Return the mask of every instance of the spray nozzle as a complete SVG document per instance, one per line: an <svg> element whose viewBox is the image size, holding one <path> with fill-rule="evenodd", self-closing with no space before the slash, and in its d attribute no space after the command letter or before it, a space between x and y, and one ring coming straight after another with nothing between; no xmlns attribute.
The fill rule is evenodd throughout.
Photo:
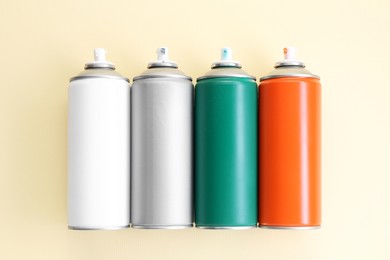
<svg viewBox="0 0 390 260"><path fill-rule="evenodd" d="M296 60L296 53L298 49L297 49L293 47L286 47L283 49L284 55L284 59L287 60Z"/></svg>
<svg viewBox="0 0 390 260"><path fill-rule="evenodd" d="M157 52L157 60L162 61L169 61L168 53L168 49L165 47L162 47L158 48L156 52Z"/></svg>
<svg viewBox="0 0 390 260"><path fill-rule="evenodd" d="M164 47L161 47L156 50L157 55L157 61L151 62L149 63L147 67L150 68L169 67L174 68L178 68L177 64L174 62L169 60L168 53L168 48Z"/></svg>
<svg viewBox="0 0 390 260"><path fill-rule="evenodd" d="M221 60L217 62L214 62L211 67L212 69L220 67L233 67L240 68L242 67L240 63L232 59L232 49L228 47L225 47L221 49Z"/></svg>
<svg viewBox="0 0 390 260"><path fill-rule="evenodd" d="M97 68L102 68L115 69L115 67L113 63L106 61L106 55L107 51L105 49L101 48L97 48L95 49L94 50L94 61L87 63L86 63L84 68L86 69Z"/></svg>
<svg viewBox="0 0 390 260"><path fill-rule="evenodd" d="M305 65L304 62L296 59L296 52L299 50L293 47L285 47L283 50L284 56L284 60L282 61L276 62L274 67L276 68L281 67L294 66L303 67L304 69Z"/></svg>
<svg viewBox="0 0 390 260"><path fill-rule="evenodd" d="M232 49L228 47L225 47L221 49L221 60L224 61L231 61L232 59Z"/></svg>
<svg viewBox="0 0 390 260"><path fill-rule="evenodd" d="M106 55L107 51L105 49L101 48L98 48L94 49L94 61L99 62L105 62L106 60Z"/></svg>

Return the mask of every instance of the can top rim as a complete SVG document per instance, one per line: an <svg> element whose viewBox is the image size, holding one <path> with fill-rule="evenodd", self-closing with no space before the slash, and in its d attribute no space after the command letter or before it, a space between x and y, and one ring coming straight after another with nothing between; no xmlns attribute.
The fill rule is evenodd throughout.
<svg viewBox="0 0 390 260"><path fill-rule="evenodd" d="M211 68L212 69L223 67L227 67L242 68L242 66L239 62L235 61L220 61L212 63Z"/></svg>
<svg viewBox="0 0 390 260"><path fill-rule="evenodd" d="M224 67L216 67L210 70L204 75L197 78L197 81L204 80L202 79L215 78L229 77L238 78L248 78L253 80L256 81L255 77L250 75L239 67L228 67L222 66Z"/></svg>
<svg viewBox="0 0 390 260"><path fill-rule="evenodd" d="M164 67L169 68L173 68L177 69L178 67L177 63L176 63L172 61L158 61L156 62L150 62L147 66L148 69L155 68Z"/></svg>
<svg viewBox="0 0 390 260"><path fill-rule="evenodd" d="M147 70L146 70L138 76L134 77L133 80L134 81L142 79L153 78L179 78L188 80L192 81L192 78L188 76L181 71L174 67L170 66L163 66L149 67L149 65Z"/></svg>
<svg viewBox="0 0 390 260"><path fill-rule="evenodd" d="M312 78L320 79L320 77L314 74L313 74L302 66L300 65L293 65L289 64L291 65L281 65L277 67L275 64L275 69L273 70L267 75L260 78L260 82L264 80L275 78L289 77Z"/></svg>
<svg viewBox="0 0 390 260"><path fill-rule="evenodd" d="M129 79L123 76L113 69L112 68L98 67L92 67L94 68L89 68L83 71L77 75L73 77L70 78L70 82L74 81L75 80L90 78L101 78L120 79L130 82Z"/></svg>

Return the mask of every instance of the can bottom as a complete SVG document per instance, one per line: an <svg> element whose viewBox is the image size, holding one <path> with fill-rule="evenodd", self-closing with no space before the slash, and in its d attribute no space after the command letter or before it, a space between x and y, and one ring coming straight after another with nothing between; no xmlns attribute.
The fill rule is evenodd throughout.
<svg viewBox="0 0 390 260"><path fill-rule="evenodd" d="M290 230L306 230L319 229L322 227L320 226L277 226L263 225L258 226L261 228L268 229L273 229Z"/></svg>
<svg viewBox="0 0 390 260"><path fill-rule="evenodd" d="M258 226L254 225L252 226L195 226L196 228L203 229L223 230L240 230L256 228Z"/></svg>
<svg viewBox="0 0 390 260"><path fill-rule="evenodd" d="M130 225L125 225L127 226L95 226L86 227L78 226L68 226L68 229L71 230L116 230L125 229L130 227Z"/></svg>
<svg viewBox="0 0 390 260"><path fill-rule="evenodd" d="M148 225L134 224L130 227L137 229L181 229L192 228L193 226L193 224L183 225Z"/></svg>

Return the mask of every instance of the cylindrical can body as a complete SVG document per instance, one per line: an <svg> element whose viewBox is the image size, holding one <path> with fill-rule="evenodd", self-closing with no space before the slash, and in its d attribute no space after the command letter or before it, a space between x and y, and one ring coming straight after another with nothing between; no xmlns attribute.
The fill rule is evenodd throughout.
<svg viewBox="0 0 390 260"><path fill-rule="evenodd" d="M314 77L295 76L283 76L262 80L259 87L259 148L260 153L259 192L259 224L264 227L277 228L311 228L321 226L321 178L320 174L321 166L321 145L320 141L321 121L321 92L319 79Z"/></svg>
<svg viewBox="0 0 390 260"><path fill-rule="evenodd" d="M140 78L134 81L131 92L132 98L132 162L131 217L132 227L141 228L173 228L192 227L193 219L193 94L193 86L190 80L184 78L170 77L163 72L160 76ZM159 71L161 69L157 68L153 70ZM175 71L172 67L170 70Z"/></svg>
<svg viewBox="0 0 390 260"><path fill-rule="evenodd" d="M197 227L204 228L236 228L255 227L257 223L257 86L253 78L216 75L216 77L210 76L203 79L199 79L195 89L195 222ZM211 72L217 74L225 68L216 68ZM231 68L239 73L239 69L233 68ZM229 73L228 67L225 74Z"/></svg>
<svg viewBox="0 0 390 260"><path fill-rule="evenodd" d="M96 76L76 79L71 81L68 94L69 103L68 108L68 223L70 229L114 229L128 227L130 222L130 88L127 81L118 77L113 78L107 77L101 77Z"/></svg>

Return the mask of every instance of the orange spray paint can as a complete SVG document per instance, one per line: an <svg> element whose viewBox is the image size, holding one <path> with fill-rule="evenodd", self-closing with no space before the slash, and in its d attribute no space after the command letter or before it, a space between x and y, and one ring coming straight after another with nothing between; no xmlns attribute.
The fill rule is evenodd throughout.
<svg viewBox="0 0 390 260"><path fill-rule="evenodd" d="M275 69L268 75L260 79L259 94L259 208L259 227L270 228L303 229L318 228L321 224L321 87L318 76L314 75L305 69L304 63L295 59L295 48L284 48L285 60L275 63Z"/></svg>

